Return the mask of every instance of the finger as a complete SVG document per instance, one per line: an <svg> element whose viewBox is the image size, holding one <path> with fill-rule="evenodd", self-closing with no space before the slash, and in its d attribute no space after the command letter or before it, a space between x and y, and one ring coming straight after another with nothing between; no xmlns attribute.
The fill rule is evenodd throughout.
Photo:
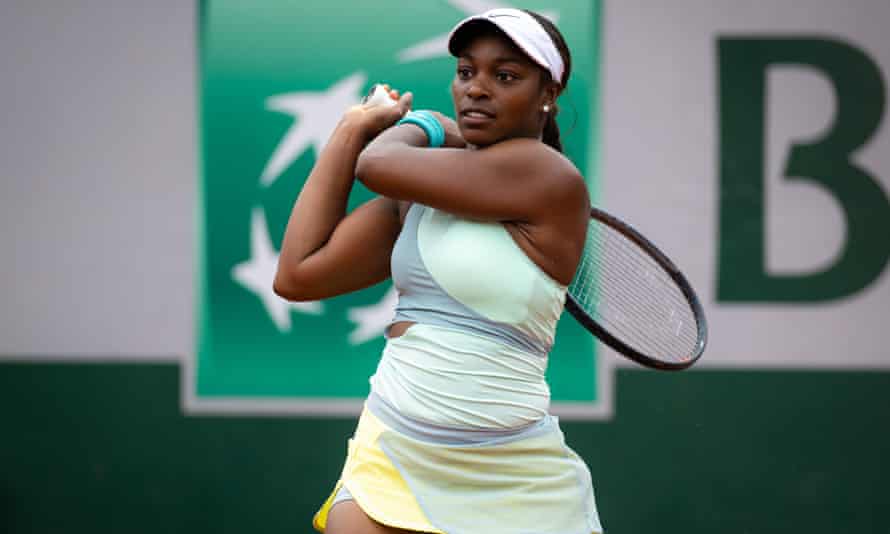
<svg viewBox="0 0 890 534"><path fill-rule="evenodd" d="M413 93L407 91L400 97L397 105L402 115L408 112L411 108L413 100Z"/></svg>

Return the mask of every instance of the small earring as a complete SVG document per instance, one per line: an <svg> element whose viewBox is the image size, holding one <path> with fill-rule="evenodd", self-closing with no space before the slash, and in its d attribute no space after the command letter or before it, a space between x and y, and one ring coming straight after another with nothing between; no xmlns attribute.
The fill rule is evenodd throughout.
<svg viewBox="0 0 890 534"><path fill-rule="evenodd" d="M550 110L550 105L548 104L544 104L543 108L542 108L545 113L549 112Z"/></svg>

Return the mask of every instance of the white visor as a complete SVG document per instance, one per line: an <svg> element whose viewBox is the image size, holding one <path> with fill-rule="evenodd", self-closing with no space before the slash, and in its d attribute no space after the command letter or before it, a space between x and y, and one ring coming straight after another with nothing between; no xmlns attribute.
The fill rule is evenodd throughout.
<svg viewBox="0 0 890 534"><path fill-rule="evenodd" d="M550 36L539 22L525 11L511 8L499 8L487 11L481 14L469 17L459 22L449 34L448 47L451 54L456 56L459 51L455 49L455 37L461 28L474 21L486 21L492 23L504 33L531 59L550 73L552 78L556 83L561 84L564 66L561 56Z"/></svg>

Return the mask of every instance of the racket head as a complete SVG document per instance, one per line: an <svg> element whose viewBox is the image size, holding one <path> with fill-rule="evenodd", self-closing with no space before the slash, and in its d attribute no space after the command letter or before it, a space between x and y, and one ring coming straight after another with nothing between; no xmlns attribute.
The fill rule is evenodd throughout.
<svg viewBox="0 0 890 534"><path fill-rule="evenodd" d="M585 249L578 269L566 295L566 309L589 331L614 350L644 366L662 370L681 370L690 367L702 356L707 342L708 330L703 308L693 288L684 275L664 253L632 227L619 219L597 208L592 208Z"/></svg>

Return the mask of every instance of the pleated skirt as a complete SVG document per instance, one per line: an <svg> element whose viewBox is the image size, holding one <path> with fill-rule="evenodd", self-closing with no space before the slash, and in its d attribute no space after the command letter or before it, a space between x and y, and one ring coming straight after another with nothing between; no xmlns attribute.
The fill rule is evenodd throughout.
<svg viewBox="0 0 890 534"><path fill-rule="evenodd" d="M415 435L381 412L373 413L366 404L353 436L348 442L347 457L340 477L330 495L313 519L314 528L323 533L331 507L345 496L352 499L373 520L392 527L420 532L443 534L602 534L590 474L586 465L566 444L556 418L551 416L515 434L467 443L431 440L428 436Z"/></svg>

